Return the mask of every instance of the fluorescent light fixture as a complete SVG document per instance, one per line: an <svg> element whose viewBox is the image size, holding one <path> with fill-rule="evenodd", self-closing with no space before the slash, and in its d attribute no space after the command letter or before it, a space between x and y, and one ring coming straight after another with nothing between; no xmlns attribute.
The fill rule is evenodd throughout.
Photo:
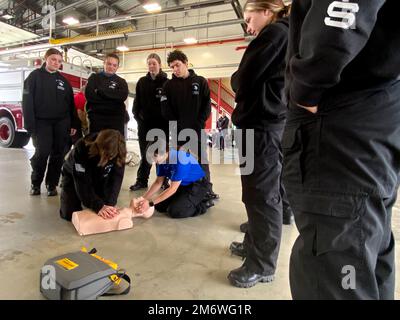
<svg viewBox="0 0 400 320"><path fill-rule="evenodd" d="M3 18L7 20L14 18L15 17L9 14L5 14L1 16Z"/></svg>
<svg viewBox="0 0 400 320"><path fill-rule="evenodd" d="M160 4L155 2L156 3L147 3L142 6L147 12L152 13L161 11L161 7Z"/></svg>
<svg viewBox="0 0 400 320"><path fill-rule="evenodd" d="M123 45L119 46L116 48L118 51L128 51L129 49L127 46Z"/></svg>
<svg viewBox="0 0 400 320"><path fill-rule="evenodd" d="M63 23L65 23L69 25L74 25L79 23L79 20L75 19L77 18L72 17L68 17L63 19Z"/></svg>
<svg viewBox="0 0 400 320"><path fill-rule="evenodd" d="M193 37L189 37L182 40L187 44L195 44L199 41L195 38Z"/></svg>

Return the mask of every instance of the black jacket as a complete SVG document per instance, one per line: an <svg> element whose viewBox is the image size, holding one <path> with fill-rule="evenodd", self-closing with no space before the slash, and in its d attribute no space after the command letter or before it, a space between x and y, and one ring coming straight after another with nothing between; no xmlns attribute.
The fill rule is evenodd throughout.
<svg viewBox="0 0 400 320"><path fill-rule="evenodd" d="M74 103L73 92L72 88L67 79L58 72L52 73L48 72L44 66L31 72L24 82L23 97L22 105L24 118L24 127L31 134L35 132L36 126L36 119L56 119L71 118L71 127L76 129L80 127L80 122L78 118Z"/></svg>
<svg viewBox="0 0 400 320"><path fill-rule="evenodd" d="M111 121L112 117L125 120L125 114L126 108L124 103L128 96L129 92L127 82L122 78L115 74L111 76L108 76L103 72L97 74L93 74L89 77L85 92L85 96L87 100L86 108L88 113L97 114L104 116L109 116Z"/></svg>
<svg viewBox="0 0 400 320"><path fill-rule="evenodd" d="M123 168L118 166L115 161L111 161L104 167L98 167L99 156L89 158L89 147L86 146L85 141L92 141L96 139L97 133L88 136L77 141L74 147L67 156L63 166L63 174L68 174L73 176L76 191L84 206L97 212L105 205L115 206L121 188L123 177Z"/></svg>
<svg viewBox="0 0 400 320"><path fill-rule="evenodd" d="M341 94L348 95L358 90L362 91L384 86L393 81L400 75L400 24L398 20L398 0L376 0L372 1L358 0L351 0L350 2L326 0L294 0L292 4L292 11L290 19L290 38L288 50L287 91L292 103L309 106L320 105L324 99L336 99ZM350 13L342 12L343 7L350 8Z"/></svg>
<svg viewBox="0 0 400 320"><path fill-rule="evenodd" d="M136 95L135 97L132 111L135 118L138 122L143 122L148 128L163 128L168 125L166 120L161 113L161 103L160 101L164 84L168 81L167 74L161 71L160 72L153 81L149 72L146 76L140 78L136 86Z"/></svg>
<svg viewBox="0 0 400 320"><path fill-rule="evenodd" d="M226 115L225 117L220 117L217 122L217 128L220 132L221 131L228 128L229 124L229 119Z"/></svg>
<svg viewBox="0 0 400 320"><path fill-rule="evenodd" d="M284 97L284 73L286 65L285 58L287 48L288 36L288 19L282 19L265 27L254 40L251 41L243 56L238 69L231 77L231 86L236 94L235 99L237 104L232 115L232 122L240 128L265 128L270 124L284 121L286 114L286 103Z"/></svg>
<svg viewBox="0 0 400 320"><path fill-rule="evenodd" d="M176 120L178 124L178 131L188 128L198 131L204 129L206 120L207 120L211 112L211 107L210 92L207 81L204 77L196 75L194 71L190 69L189 72L190 73L189 77L185 79L176 77L174 74L171 80L165 83L163 90L163 95L161 99L161 108L164 118L170 121Z"/></svg>

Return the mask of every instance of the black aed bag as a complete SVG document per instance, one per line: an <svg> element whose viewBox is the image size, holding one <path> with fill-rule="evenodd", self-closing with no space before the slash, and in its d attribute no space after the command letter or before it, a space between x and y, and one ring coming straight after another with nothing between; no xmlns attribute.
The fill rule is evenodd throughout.
<svg viewBox="0 0 400 320"><path fill-rule="evenodd" d="M84 247L82 251L70 253L49 259L42 268L40 278L40 292L47 298L53 300L91 300L96 299L100 296L107 296L128 294L131 286L130 279L124 270L118 268L116 263L96 255L96 249L92 249L89 253ZM119 287L120 283L123 278L128 284L127 288L122 291Z"/></svg>

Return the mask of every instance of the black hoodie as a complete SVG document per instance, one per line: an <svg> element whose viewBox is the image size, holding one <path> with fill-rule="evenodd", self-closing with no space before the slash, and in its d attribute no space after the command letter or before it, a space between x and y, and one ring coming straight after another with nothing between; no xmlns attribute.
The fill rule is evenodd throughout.
<svg viewBox="0 0 400 320"><path fill-rule="evenodd" d="M89 157L89 148L84 141L94 141L98 134L96 133L88 136L77 141L74 147L67 156L63 166L63 174L68 174L73 176L76 191L84 206L91 209L97 213L104 205L116 206L118 196L121 188L124 172L123 167L119 167L114 161L110 161L103 167L97 166L100 160L99 156L93 157Z"/></svg>
<svg viewBox="0 0 400 320"><path fill-rule="evenodd" d="M285 120L286 112L286 106L284 96L284 73L286 65L285 60L288 38L288 18L283 18L267 26L260 32L256 38L251 41L243 56L238 69L231 77L231 86L236 94L235 99L237 104L232 115L232 122L240 128L266 129L269 125L281 123Z"/></svg>
<svg viewBox="0 0 400 320"><path fill-rule="evenodd" d="M375 0L371 1L361 0L340 1L326 0L294 0L292 4L292 11L290 19L290 31L288 52L287 87L287 92L292 103L308 106L320 105L324 99L337 99L341 93L347 100L353 96L355 91L363 91L383 87L396 80L400 74L400 24L398 20L398 0Z"/></svg>
<svg viewBox="0 0 400 320"><path fill-rule="evenodd" d="M97 74L93 74L89 77L85 92L85 96L87 100L87 112L104 116L115 117L124 121L126 108L124 103L128 96L129 92L127 82L122 78L115 74L108 76L103 71Z"/></svg>
<svg viewBox="0 0 400 320"><path fill-rule="evenodd" d="M162 95L163 86L168 79L166 72L161 71L153 80L149 72L145 77L140 78L136 86L136 95L135 97L132 111L135 118L138 122L143 122L148 128L163 128L169 125L161 113L161 104L160 100Z"/></svg>
<svg viewBox="0 0 400 320"><path fill-rule="evenodd" d="M31 134L35 132L36 127L35 123L37 119L48 119L50 120L67 118L71 118L71 127L76 129L80 127L80 122L78 118L74 103L73 92L72 88L67 79L58 72L51 73L47 71L44 64L42 67L31 72L24 82L23 97L22 105L24 117L24 127Z"/></svg>
<svg viewBox="0 0 400 320"><path fill-rule="evenodd" d="M165 83L163 90L163 95L161 99L161 108L163 116L170 121L176 120L178 124L178 131L188 128L196 130L197 132L205 128L205 123L211 112L211 107L210 92L207 81L204 77L196 75L196 74L193 70L189 69L189 77L185 79L177 77L173 75L171 80Z"/></svg>

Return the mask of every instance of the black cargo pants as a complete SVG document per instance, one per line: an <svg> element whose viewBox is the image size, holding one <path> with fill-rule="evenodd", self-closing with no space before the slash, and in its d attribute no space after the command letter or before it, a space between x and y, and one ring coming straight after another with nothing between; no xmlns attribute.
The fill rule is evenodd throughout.
<svg viewBox="0 0 400 320"><path fill-rule="evenodd" d="M386 88L348 94L336 95L320 104L318 113L314 114L291 105L282 142L284 157L283 179L291 206L294 212L296 224L300 234L293 247L290 262L290 283L293 299L393 299L395 280L394 251L394 240L391 230L391 220L392 208L396 198L400 168L400 82L389 84Z"/></svg>
<svg viewBox="0 0 400 320"><path fill-rule="evenodd" d="M137 182L147 185L152 165L152 164L147 161L146 156L146 151L148 144L152 141L147 141L146 138L148 132L153 129L157 129L162 130L165 135L166 142L168 142L169 137L168 130L168 125L154 127L154 124L150 125L147 124L143 121L137 121L138 125L138 139L141 158L137 173Z"/></svg>
<svg viewBox="0 0 400 320"><path fill-rule="evenodd" d="M62 119L36 119L35 128L35 132L32 136L33 143L35 147L35 152L30 160L32 169L31 178L32 185L40 187L46 172L45 182L46 186L53 188L58 185L62 166L67 147L70 137L70 118L64 118Z"/></svg>
<svg viewBox="0 0 400 320"><path fill-rule="evenodd" d="M249 141L246 141L246 130L242 129L242 142L238 144L240 157L245 156L248 158L253 157L254 163L254 170L249 174L245 174L245 168L250 163L241 161L242 200L246 208L248 219L248 229L245 235L244 241L244 245L246 249L246 257L245 264L250 270L259 274L268 275L272 275L275 273L281 238L282 228L282 214L283 206L281 192L281 179L282 161L281 140L283 132L283 124L278 126L273 130L254 130L254 153L246 154L246 147Z"/></svg>
<svg viewBox="0 0 400 320"><path fill-rule="evenodd" d="M207 209L204 202L205 197L208 190L208 184L206 178L205 178L186 186L179 186L175 194L174 194L169 198L155 205L155 209L160 212L165 212L172 218L186 218L195 216L200 215L205 213Z"/></svg>

